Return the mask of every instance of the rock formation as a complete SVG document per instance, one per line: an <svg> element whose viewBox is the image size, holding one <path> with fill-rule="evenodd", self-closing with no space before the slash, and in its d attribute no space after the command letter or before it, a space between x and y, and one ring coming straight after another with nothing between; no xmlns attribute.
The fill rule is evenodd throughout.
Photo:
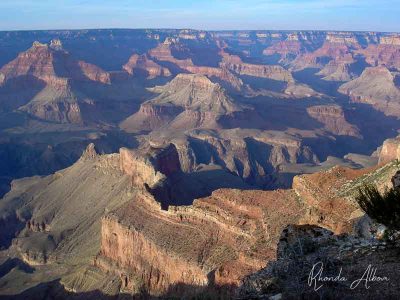
<svg viewBox="0 0 400 300"><path fill-rule="evenodd" d="M278 65L258 65L254 64L244 63L239 56L229 54L222 50L221 54L223 58L222 66L230 70L239 75L244 75L256 77L265 78L281 81L288 82L294 81L293 77L289 71Z"/></svg>
<svg viewBox="0 0 400 300"><path fill-rule="evenodd" d="M283 228L274 216L279 206L280 213L275 215L286 216L278 221L284 223L298 218L285 210L291 206L291 211L296 202L295 195L300 199L297 216L303 216L295 222L322 225L337 233L352 232L355 225L362 214L350 199L360 182L361 177L364 183L375 179L378 173L382 185L391 181L389 175L394 169L394 165L368 173L364 171L360 172L342 168L337 168L318 174L299 177L295 182L292 191L256 192L252 191L222 190L217 191L207 198L196 200L190 208L171 207L165 212L158 209L148 197L141 197L103 218L102 237L102 248L94 264L108 271L117 272L127 289L136 291L143 287L156 294L168 290L180 281L190 286L206 286L212 282L217 285L236 286L244 274L263 265L263 261L272 255L276 248L270 248L278 238ZM236 233L242 237L240 244L233 237ZM174 244L168 243L173 237L169 234L174 234ZM212 269L216 269L211 279L209 274ZM173 293L183 292L172 288ZM247 246L252 249L249 257ZM115 270L115 264L123 267ZM261 207L269 207L266 212ZM278 251L283 251L280 243ZM167 268L171 263L175 268ZM160 223L164 224L160 227L155 225ZM180 238L175 238L178 231ZM134 274L142 274L139 278ZM126 251L132 251L128 256ZM158 221L150 219L156 217ZM259 224L260 219L263 225Z"/></svg>
<svg viewBox="0 0 400 300"><path fill-rule="evenodd" d="M96 244L99 243L100 216L107 210L113 209L130 198L130 177L122 175L119 169L119 155L96 156L93 145L89 145L79 161L69 168L43 178L35 177L13 181L12 190L1 200L1 229L3 233L4 226L9 226L10 233L21 233L12 243L14 251L18 251L27 263L34 265L50 264L55 261L64 260L71 263L90 262L90 255L95 255L97 250ZM4 238L1 243L3 247L11 241Z"/></svg>
<svg viewBox="0 0 400 300"><path fill-rule="evenodd" d="M336 105L322 105L318 106L312 106L307 109L309 115L325 125L325 128L331 132L337 135L341 135L350 136L360 137L358 129L354 126L350 124L346 121L344 113L341 107Z"/></svg>
<svg viewBox="0 0 400 300"><path fill-rule="evenodd" d="M392 277L396 277L397 262L395 258L398 248L389 246L384 241L374 240L358 235L334 235L331 231L315 226L306 225L302 226L291 225L283 230L278 247L277 260L269 263L267 267L245 278L242 285L238 290L237 299L281 299L285 297L296 298L300 297L312 299L321 295L335 299L347 297L358 299L374 297L379 292L379 297L388 298L397 297L398 283L390 283ZM374 272L373 278L380 278L378 282L370 281L365 289L365 283L361 286L362 280L356 287L357 281L367 272L372 272ZM370 268L376 265L381 266L374 271ZM323 281L322 278L332 278L333 280Z"/></svg>
<svg viewBox="0 0 400 300"><path fill-rule="evenodd" d="M156 89L160 94L159 96L142 104L139 112L131 116L121 124L122 128L128 131L147 130L159 129L163 126L169 124L169 128L174 129L186 130L199 127L212 128L219 127L218 122L218 118L222 115L227 115L242 111L242 107L234 102L225 92L223 88L218 84L212 83L207 77L199 75L183 74L178 74L171 82L164 86Z"/></svg>
<svg viewBox="0 0 400 300"><path fill-rule="evenodd" d="M340 86L339 91L340 92L347 95L355 102L371 104L373 106L377 109L383 111L386 115L399 116L399 109L400 89L395 84L395 77L385 66L380 66L378 67L370 67L365 69L361 75L361 76L351 81Z"/></svg>
<svg viewBox="0 0 400 300"><path fill-rule="evenodd" d="M366 57L366 62L373 66L385 65L389 68L396 68L398 71L400 68L400 36L394 35L395 36L381 37L378 44L370 44L367 48L359 50L358 53L359 53Z"/></svg>
<svg viewBox="0 0 400 300"><path fill-rule="evenodd" d="M110 83L109 74L96 66L82 61L76 61L63 49L60 40L51 41L50 45L34 42L32 47L28 50L18 55L16 59L2 67L0 71L6 79L4 81L23 76L32 76L44 81L49 84L56 84L62 82L64 78L69 78L75 80L91 80L106 84Z"/></svg>
<svg viewBox="0 0 400 300"><path fill-rule="evenodd" d="M134 186L144 187L146 185L151 188L166 179L167 177L172 175L181 171L180 163L178 154L174 145L170 144L169 146L161 148L157 148L150 146L140 150L138 154L125 148L120 148L120 167L121 171L128 175L132 176Z"/></svg>
<svg viewBox="0 0 400 300"><path fill-rule="evenodd" d="M340 35L330 34L328 33L325 41L323 45L319 48L312 52L306 53L297 57L291 64L294 70L301 70L307 68L321 68L327 63L331 60L337 61L350 60L352 55L351 52L354 49L359 49L360 46L354 36Z"/></svg>
<svg viewBox="0 0 400 300"><path fill-rule="evenodd" d="M265 49L263 52L264 55L270 55L279 54L281 62L287 63L299 55L305 52L306 50L302 44L298 39L294 40L295 39L288 39L290 40L280 41L278 42Z"/></svg>
<svg viewBox="0 0 400 300"><path fill-rule="evenodd" d="M317 74L318 75L324 76L323 79L329 81L340 81L344 82L349 81L355 77L355 75L351 69L351 65L356 61L350 56L352 55L347 55L347 56L339 58L332 60L321 69Z"/></svg>
<svg viewBox="0 0 400 300"><path fill-rule="evenodd" d="M130 58L128 62L122 68L132 75L141 75L150 79L161 76L163 77L167 77L171 76L171 72L165 67L163 67L151 60L146 54L142 55L134 54Z"/></svg>
<svg viewBox="0 0 400 300"><path fill-rule="evenodd" d="M400 150L399 145L400 147L400 141L398 137L397 138L389 139L385 140L382 146L379 150L378 156L379 158L379 163L382 164L387 163L393 160L399 159L400 157Z"/></svg>
<svg viewBox="0 0 400 300"><path fill-rule="evenodd" d="M273 196L267 198L256 196L255 192L247 192L222 190L214 193L211 197L195 201L193 207L171 208L166 212L149 208L145 199L138 199L103 219L102 236L102 248L95 264L110 271L114 271L113 264L117 263L122 267L119 272L122 278L126 278L126 286L135 290L141 289L137 284L143 284L146 289L156 294L166 292L171 285L180 283L203 287L211 283L219 285L236 286L243 275L253 269L258 269L273 252L268 249L273 233L262 233L270 226L277 226L268 222L263 224L262 220L266 220L266 215L259 206L267 205L288 213L285 218L295 218L287 211L289 203L295 204L294 195L283 191L278 192L282 200L276 201ZM134 273L141 274L139 278L135 278ZM122 254L123 249L130 252Z"/></svg>
<svg viewBox="0 0 400 300"><path fill-rule="evenodd" d="M237 91L242 89L243 82L229 71L225 68L212 67L208 66L203 66L195 65L190 58L182 59L178 59L173 55L172 51L184 51L184 46L180 43L178 39L166 39L164 42L148 52L148 55L158 61L163 62L168 64L172 64L171 71L176 74L182 72L187 72L195 74L204 75L214 79L214 80L218 81L225 86Z"/></svg>
<svg viewBox="0 0 400 300"><path fill-rule="evenodd" d="M20 109L40 119L62 123L75 123L79 124L83 122L82 111L81 107L84 103L92 105L94 100L76 91L73 86L75 81L91 81L103 84L110 84L110 75L98 67L82 61L76 61L63 49L60 40L55 40L48 45L35 42L30 49L22 53L14 60L1 68L0 73L4 76L3 85L20 80L27 81L28 86L30 82L42 84L43 88L37 92L32 92L33 97L24 103L25 105L20 107ZM36 84L33 84L29 89L34 88Z"/></svg>
<svg viewBox="0 0 400 300"><path fill-rule="evenodd" d="M12 245L28 264L44 264L50 268L55 264L58 268L54 275L61 277L66 289L81 292L102 288L105 273L116 281L117 291L136 294L144 290L154 295L166 294L178 296L202 293L207 289L213 295L231 294L246 276L264 267L267 262L275 259L277 249L282 252L282 245L277 246L282 230L289 224L315 224L331 230L335 233L350 233L355 231L362 213L352 200L360 184L375 182L382 188L389 183L398 166L394 162L367 170L355 170L339 167L315 174L296 177L292 189L269 191L226 189L215 190L210 196L195 200L191 206L169 206L167 210L163 210L153 194L140 186L149 186L158 181L157 175L172 178L179 170L176 149L172 146L134 153L122 149L120 154L106 155L97 155L91 144L78 162L69 168L43 178L37 177L15 181L11 192L0 202L2 214L1 229L11 225L9 232L17 232ZM89 278L86 269L95 266L95 275ZM78 283L81 279L90 280L90 284ZM87 266L82 269L76 269L77 264Z"/></svg>
<svg viewBox="0 0 400 300"><path fill-rule="evenodd" d="M190 58L182 59L176 59L172 53L173 48L176 51L185 51L181 43L179 43L177 39L171 38L167 38L163 43L159 44L156 48L152 49L148 52L149 56L153 58L158 61L172 63L178 68L185 70L189 66L193 66L194 64Z"/></svg>

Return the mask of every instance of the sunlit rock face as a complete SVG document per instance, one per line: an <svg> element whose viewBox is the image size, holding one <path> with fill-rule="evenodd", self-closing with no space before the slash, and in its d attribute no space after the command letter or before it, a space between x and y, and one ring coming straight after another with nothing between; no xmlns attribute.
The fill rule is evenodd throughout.
<svg viewBox="0 0 400 300"><path fill-rule="evenodd" d="M357 78L340 86L339 92L348 95L353 102L370 104L378 110L383 111L386 115L395 116L400 116L399 108L400 90L396 83L396 78L395 73L392 73L386 66L378 66L376 67L369 67L365 69L361 75Z"/></svg>

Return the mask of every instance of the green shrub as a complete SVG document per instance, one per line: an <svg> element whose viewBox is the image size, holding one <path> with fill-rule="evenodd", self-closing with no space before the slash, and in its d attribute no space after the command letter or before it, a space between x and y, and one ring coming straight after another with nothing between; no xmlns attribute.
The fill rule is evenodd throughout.
<svg viewBox="0 0 400 300"><path fill-rule="evenodd" d="M382 224L386 226L389 232L387 233L392 233L397 230L400 230L400 188L394 188L388 189L382 194L380 193L375 185L371 185L369 184L359 188L359 193L356 197L356 200L360 206L369 217L375 221Z"/></svg>

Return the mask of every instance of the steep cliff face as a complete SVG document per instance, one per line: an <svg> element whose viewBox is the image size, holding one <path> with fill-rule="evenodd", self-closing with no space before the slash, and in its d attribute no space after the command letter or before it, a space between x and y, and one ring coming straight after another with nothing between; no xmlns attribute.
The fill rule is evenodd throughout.
<svg viewBox="0 0 400 300"><path fill-rule="evenodd" d="M181 171L179 158L175 145L171 144L165 147L159 148L149 146L136 151L123 148L120 149L120 167L121 171L128 175L132 176L133 184L139 187L143 187L146 183L151 188L161 181L172 175Z"/></svg>
<svg viewBox="0 0 400 300"><path fill-rule="evenodd" d="M181 139L174 139L173 142L178 150L182 167L186 171L192 171L202 164L217 164L229 170L250 184L263 187L274 186L274 178L281 165L294 163L315 163L319 161L311 149L292 136L282 136L264 135L260 133L250 136L244 132L233 130L222 133L220 137L204 134L198 134L192 133L191 136Z"/></svg>
<svg viewBox="0 0 400 300"><path fill-rule="evenodd" d="M361 76L351 81L340 86L339 91L340 92L349 96L352 101L357 102L370 104L379 110L383 111L385 114L393 116L399 116L399 108L400 90L395 83L395 76L385 66L380 66L376 67L369 67L364 70Z"/></svg>
<svg viewBox="0 0 400 300"><path fill-rule="evenodd" d="M75 61L63 48L59 40L57 41L52 41L50 45L37 42L35 42L31 48L25 52L21 53L16 59L2 67L0 71L7 81L21 76L32 76L42 80L48 83L54 83L59 78L70 78L76 80L88 80L97 81L105 84L110 83L109 74L97 66L81 61Z"/></svg>
<svg viewBox="0 0 400 300"><path fill-rule="evenodd" d="M136 291L145 288L152 294L158 295L168 291L178 295L197 292L197 288L213 285L220 286L220 293L226 285L232 289L238 285L243 277L276 257L277 249L276 244L287 222L292 221L296 224L315 224L329 229L338 234L355 232L362 213L352 199L361 184L378 180L380 186L390 183L390 179L396 168L394 162L383 167L357 171L346 168L336 167L324 172L296 177L292 190L263 191L217 190L209 197L195 200L192 206L182 207L171 207L166 211L161 211L150 195L143 194L102 219L102 248L95 261L95 265L105 270L118 274L127 290ZM190 286L189 291L176 289L179 284Z"/></svg>
<svg viewBox="0 0 400 300"><path fill-rule="evenodd" d="M347 122L343 110L340 106L334 105L321 105L319 106L310 106L307 110L310 116L316 119L320 122L325 125L325 128L331 132L336 135L342 135L349 136L360 137L360 133L356 127Z"/></svg>
<svg viewBox="0 0 400 300"><path fill-rule="evenodd" d="M96 259L95 265L101 268L112 271L116 271L122 280L122 288L130 290L137 291L144 287L156 293L164 293L172 284L185 284L197 286L202 286L207 284L207 274L195 263L186 261L177 255L173 255L169 251L150 239L141 231L132 228L133 224L129 224L130 228L123 224L121 224L121 220L117 217L108 215L102 219L102 238L100 255ZM176 227L175 238L180 239L185 239L189 244L188 236L193 234L198 235L198 232L181 230ZM137 224L139 226L151 227L148 222L150 219L142 217ZM161 235L167 228L160 229L159 224L154 224L154 230L158 231ZM113 264L117 264L120 267L116 268Z"/></svg>
<svg viewBox="0 0 400 300"><path fill-rule="evenodd" d="M127 288L133 290L145 288L153 294L161 294L179 284L196 287L186 292L195 293L197 287L205 287L209 285L227 286L236 287L243 275L264 265L265 260L273 256L273 245L276 238L275 233L283 222L297 218L289 212L289 207L296 204L294 194L281 191L266 197L267 192L262 192L257 194L253 191L221 190L214 193L211 197L195 201L193 207L170 207L168 211L161 211L151 204L151 199L139 198L103 219L102 232L102 249L96 259L96 265L106 270L118 273L125 281ZM268 219L269 214L261 208L265 206L276 207L285 217L273 221ZM120 265L117 270L113 265Z"/></svg>
<svg viewBox="0 0 400 300"><path fill-rule="evenodd" d="M234 63L224 63L224 66L236 73L240 75L244 75L271 79L281 81L290 82L294 81L289 71L285 70L283 67L279 66L256 65L252 64L242 63L238 64Z"/></svg>
<svg viewBox="0 0 400 300"><path fill-rule="evenodd" d="M379 150L378 156L379 158L379 163L382 164L387 163L393 160L399 159L400 157L400 139L398 136L397 138L385 140L382 146Z"/></svg>

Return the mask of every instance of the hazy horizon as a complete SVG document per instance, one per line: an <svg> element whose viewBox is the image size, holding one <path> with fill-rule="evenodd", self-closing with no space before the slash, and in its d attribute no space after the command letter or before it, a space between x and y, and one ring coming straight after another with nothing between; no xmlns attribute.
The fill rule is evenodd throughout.
<svg viewBox="0 0 400 300"><path fill-rule="evenodd" d="M365 32L388 33L400 33L400 31L390 31L368 30L357 30L323 29L295 29L297 28L289 29L270 29L266 28L252 29L243 29L239 28L225 29L211 29L195 28L183 27L179 28L169 27L130 27L132 28L124 27L83 27L81 28L52 28L34 29L36 28L28 29L16 29L4 30L0 29L0 32L18 32L41 31L69 31L92 30L192 30L196 31L219 32L229 32L234 31L257 32L269 31L274 32L300 32L304 31L315 32Z"/></svg>
<svg viewBox="0 0 400 300"><path fill-rule="evenodd" d="M188 28L200 30L305 30L336 31L357 31L400 32L400 24L398 17L400 10L400 6L396 0L370 0L366 1L358 0L338 0L334 1L310 0L251 0L247 1L231 0L215 0L193 1L173 0L169 1L155 0L146 1L128 0L113 1L103 0L63 0L59 1L41 0L32 1L24 0L16 0L12 2L0 3L0 31L42 30L107 29L171 29Z"/></svg>

